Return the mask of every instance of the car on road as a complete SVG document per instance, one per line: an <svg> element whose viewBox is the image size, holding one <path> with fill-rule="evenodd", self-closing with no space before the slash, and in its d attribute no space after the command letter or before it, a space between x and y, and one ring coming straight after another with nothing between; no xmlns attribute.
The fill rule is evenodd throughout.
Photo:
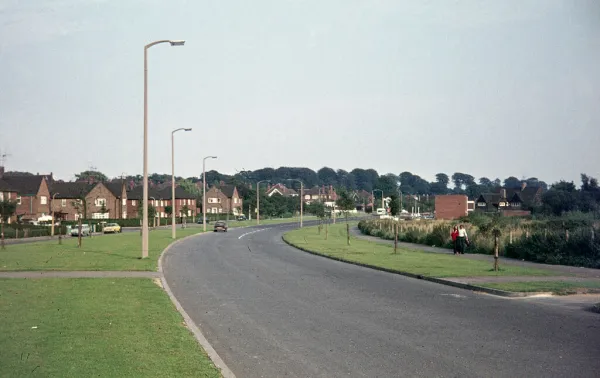
<svg viewBox="0 0 600 378"><path fill-rule="evenodd" d="M216 221L214 225L214 232L218 232L220 231L227 232L228 228L227 223L224 221Z"/></svg>
<svg viewBox="0 0 600 378"><path fill-rule="evenodd" d="M90 236L91 232L91 229L89 225L87 224L82 224L81 227L81 236ZM79 227L76 223L71 230L71 236L79 236Z"/></svg>
<svg viewBox="0 0 600 378"><path fill-rule="evenodd" d="M237 218L238 221L246 221L247 219L245 215L239 215Z"/></svg>
<svg viewBox="0 0 600 378"><path fill-rule="evenodd" d="M118 233L122 232L121 226L119 224L115 223L108 223L104 226L103 231L103 233Z"/></svg>
<svg viewBox="0 0 600 378"><path fill-rule="evenodd" d="M197 224L203 224L204 222L205 221L207 225L208 223L209 225L210 221L208 218L199 217L197 220Z"/></svg>

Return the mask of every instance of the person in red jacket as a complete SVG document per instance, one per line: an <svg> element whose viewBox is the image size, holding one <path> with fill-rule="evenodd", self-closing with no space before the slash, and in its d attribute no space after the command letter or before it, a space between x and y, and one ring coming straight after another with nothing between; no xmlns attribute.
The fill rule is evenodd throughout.
<svg viewBox="0 0 600 378"><path fill-rule="evenodd" d="M457 242L457 238L459 234L458 227L456 226L454 226L452 232L451 231L451 236L453 244L453 249L454 255L457 255L458 253Z"/></svg>

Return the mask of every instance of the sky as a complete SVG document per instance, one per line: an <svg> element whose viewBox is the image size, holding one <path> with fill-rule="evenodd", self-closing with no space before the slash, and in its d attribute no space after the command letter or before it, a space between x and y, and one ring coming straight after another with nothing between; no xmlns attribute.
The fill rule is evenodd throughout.
<svg viewBox="0 0 600 378"><path fill-rule="evenodd" d="M158 44L148 50L148 82L149 172L171 173L171 130L182 127L194 130L175 134L175 175L201 176L203 156L218 155L206 165L223 173L283 166L344 169L375 168L380 174L410 171L432 181L437 172L465 172L477 177L536 177L550 183L562 179L578 181L581 172L600 178L600 2L595 0L456 0L405 1L395 0L231 0L227 1L145 0L0 0L0 149L7 170L49 173L65 181L92 166L111 177L143 173L143 47L154 40L186 39L185 47Z"/></svg>

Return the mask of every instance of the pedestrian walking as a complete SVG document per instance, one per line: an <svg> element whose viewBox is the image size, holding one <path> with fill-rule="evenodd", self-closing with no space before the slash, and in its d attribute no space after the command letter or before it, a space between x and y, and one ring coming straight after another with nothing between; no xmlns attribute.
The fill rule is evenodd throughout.
<svg viewBox="0 0 600 378"><path fill-rule="evenodd" d="M466 247L468 243L468 235L463 225L461 224L458 229L457 243L458 251L459 254L464 254Z"/></svg>
<svg viewBox="0 0 600 378"><path fill-rule="evenodd" d="M459 228L455 225L452 230L451 235L453 247L454 256L458 254L458 251L457 238L459 234L458 229Z"/></svg>

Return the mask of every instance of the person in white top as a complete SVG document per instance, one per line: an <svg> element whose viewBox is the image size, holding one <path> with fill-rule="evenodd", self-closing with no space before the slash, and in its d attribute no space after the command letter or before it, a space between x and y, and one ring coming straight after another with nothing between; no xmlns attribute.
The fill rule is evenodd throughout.
<svg viewBox="0 0 600 378"><path fill-rule="evenodd" d="M468 236L466 230L462 224L459 227L458 231L457 244L457 249L459 254L464 254L468 241Z"/></svg>

